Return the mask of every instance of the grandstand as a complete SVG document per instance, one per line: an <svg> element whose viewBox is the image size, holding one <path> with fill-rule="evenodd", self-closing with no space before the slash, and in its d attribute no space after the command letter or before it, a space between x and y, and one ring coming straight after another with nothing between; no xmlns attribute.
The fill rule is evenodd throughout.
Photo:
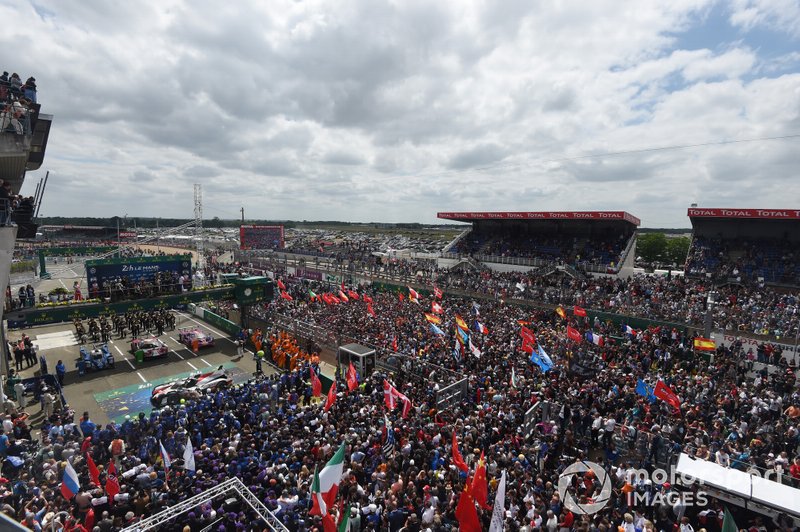
<svg viewBox="0 0 800 532"><path fill-rule="evenodd" d="M499 270L562 266L586 273L617 274L632 271L635 252L635 234L641 220L626 212L618 211L560 212L438 212L437 218L473 224L470 231L465 232L443 250L443 259L452 261L467 260L477 261L492 269Z"/></svg>
<svg viewBox="0 0 800 532"><path fill-rule="evenodd" d="M708 278L719 284L737 283L745 285L754 284L796 286L800 285L800 210L700 208L693 207L687 210L693 227L692 244L687 258L685 272L687 276Z"/></svg>

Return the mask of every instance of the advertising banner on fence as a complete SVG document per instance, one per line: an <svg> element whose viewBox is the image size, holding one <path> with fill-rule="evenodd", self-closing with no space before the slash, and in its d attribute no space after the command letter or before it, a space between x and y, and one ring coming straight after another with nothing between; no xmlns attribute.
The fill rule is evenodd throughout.
<svg viewBox="0 0 800 532"><path fill-rule="evenodd" d="M755 355L759 345L764 342L752 338L742 337L726 332L713 332L710 337L715 341L717 346L723 346L728 347L739 339L742 343L746 353L751 347ZM779 341L767 342L775 346L780 347L782 351L782 355L789 364L793 359L796 365L800 360L798 356L798 351L797 347L794 343L794 339L790 339L790 343L784 343Z"/></svg>

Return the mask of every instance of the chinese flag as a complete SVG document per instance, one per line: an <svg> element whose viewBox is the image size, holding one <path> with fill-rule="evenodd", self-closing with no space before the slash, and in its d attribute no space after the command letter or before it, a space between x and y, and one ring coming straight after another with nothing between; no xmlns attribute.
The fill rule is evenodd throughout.
<svg viewBox="0 0 800 532"><path fill-rule="evenodd" d="M482 509L488 509L487 503L488 497L488 483L486 473L486 465L483 451L478 462L472 484L472 493L475 501Z"/></svg>
<svg viewBox="0 0 800 532"><path fill-rule="evenodd" d="M582 337L580 333L575 329L569 326L567 328L567 334L568 338L576 342L580 342L582 341Z"/></svg>
<svg viewBox="0 0 800 532"><path fill-rule="evenodd" d="M463 490L456 508L455 514L459 524L459 528L460 532L481 532L482 530L472 494L470 492L470 484L468 481Z"/></svg>

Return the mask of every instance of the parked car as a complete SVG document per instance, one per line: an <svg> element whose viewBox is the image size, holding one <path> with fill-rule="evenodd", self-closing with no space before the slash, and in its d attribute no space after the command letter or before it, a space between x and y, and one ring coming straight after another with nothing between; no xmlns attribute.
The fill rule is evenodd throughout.
<svg viewBox="0 0 800 532"><path fill-rule="evenodd" d="M187 378L170 382L154 387L151 396L151 403L154 407L159 408L168 405L172 405L180 403L181 399L195 399L199 397L203 391L209 390L214 391L222 387L228 386L232 384L232 379L228 374L227 370L220 366L218 369L211 372L194 374Z"/></svg>
<svg viewBox="0 0 800 532"><path fill-rule="evenodd" d="M141 349L144 353L144 359L149 359L163 357L168 354L169 349L165 343L156 336L149 336L151 337L135 338L131 341L131 352L135 353Z"/></svg>
<svg viewBox="0 0 800 532"><path fill-rule="evenodd" d="M178 341L192 349L195 339L198 343L198 348L214 346L214 337L206 333L198 327L191 327L189 328L185 328L179 329L179 334Z"/></svg>

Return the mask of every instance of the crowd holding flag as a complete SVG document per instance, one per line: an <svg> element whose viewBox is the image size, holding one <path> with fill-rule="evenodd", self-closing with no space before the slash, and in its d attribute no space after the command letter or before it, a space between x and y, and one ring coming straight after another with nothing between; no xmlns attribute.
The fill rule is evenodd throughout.
<svg viewBox="0 0 800 532"><path fill-rule="evenodd" d="M66 466L62 478L60 489L61 493L65 499L70 500L80 492L80 485L78 476L70 461L66 459Z"/></svg>
<svg viewBox="0 0 800 532"><path fill-rule="evenodd" d="M430 327L432 332L436 335L441 336L445 336L445 332L435 325L436 324L431 323Z"/></svg>
<svg viewBox="0 0 800 532"><path fill-rule="evenodd" d="M389 421L388 416L384 415L385 420L384 421L385 441L382 449L384 456L390 456L393 454L395 445L395 437L394 430Z"/></svg>
<svg viewBox="0 0 800 532"><path fill-rule="evenodd" d="M346 377L349 392L351 392L358 388L358 375L355 367L352 362L350 362L347 370Z"/></svg>
<svg viewBox="0 0 800 532"><path fill-rule="evenodd" d="M91 455L87 453L86 455L87 465L89 473L90 478L95 485L100 486L100 475L99 470L94 461Z"/></svg>
<svg viewBox="0 0 800 532"><path fill-rule="evenodd" d="M471 492L477 505L483 509L488 509L487 503L488 501L488 482L486 470L486 463L483 450L476 466L475 472L472 483L472 488Z"/></svg>
<svg viewBox="0 0 800 532"><path fill-rule="evenodd" d="M459 532L481 532L482 529L473 497L471 493L471 487L469 481L465 485L458 502L455 512L459 525Z"/></svg>
<svg viewBox="0 0 800 532"><path fill-rule="evenodd" d="M293 301L293 299L291 295L289 295L286 291L282 291L281 290L280 295L281 298L286 300L287 301Z"/></svg>
<svg viewBox="0 0 800 532"><path fill-rule="evenodd" d="M588 342L592 343L602 348L605 344L604 337L598 334L597 334L590 331L586 333L586 338Z"/></svg>
<svg viewBox="0 0 800 532"><path fill-rule="evenodd" d="M322 384L313 367L314 366L310 366L309 369L310 373L310 377L312 388L312 397L320 397L322 392Z"/></svg>
<svg viewBox="0 0 800 532"><path fill-rule="evenodd" d="M551 369L554 365L553 361L545 351L541 345L539 345L537 350L533 350L531 354L530 360L540 368L543 373L545 373Z"/></svg>
<svg viewBox="0 0 800 532"><path fill-rule="evenodd" d="M165 475L169 475L169 469L171 466L171 459L167 451L164 447L162 442L159 440L160 451L164 469L165 471Z"/></svg>
<svg viewBox="0 0 800 532"><path fill-rule="evenodd" d="M573 309L573 312L575 316L582 317L587 317L587 313L585 309L579 306L575 305Z"/></svg>
<svg viewBox="0 0 800 532"><path fill-rule="evenodd" d="M442 290L435 285L434 286L433 288L434 292L434 296L436 299L440 299L443 297L443 293Z"/></svg>
<svg viewBox="0 0 800 532"><path fill-rule="evenodd" d="M567 318L566 317L566 313L564 309L560 306L558 306L555 310L556 314L557 314L563 319Z"/></svg>
<svg viewBox="0 0 800 532"><path fill-rule="evenodd" d="M702 351L716 351L716 344L714 340L708 338L698 337L694 338L693 345L695 350Z"/></svg>
<svg viewBox="0 0 800 532"><path fill-rule="evenodd" d="M376 314L373 308L371 303L368 303L367 306L367 311L372 317L376 317Z"/></svg>
<svg viewBox="0 0 800 532"><path fill-rule="evenodd" d="M680 410L681 406L681 400L673 390L660 379L656 384L653 394L658 398L666 402L672 406L677 410Z"/></svg>
<svg viewBox="0 0 800 532"><path fill-rule="evenodd" d="M116 467L112 459L107 469L107 473L105 487L105 491L107 495L109 500L112 504L115 496L121 492L119 482L117 476Z"/></svg>
<svg viewBox="0 0 800 532"><path fill-rule="evenodd" d="M476 320L475 323L475 330L482 334L488 334L489 331L487 327Z"/></svg>
<svg viewBox="0 0 800 532"><path fill-rule="evenodd" d="M501 476L496 492L491 520L489 528L489 532L504 532L505 511L506 471L503 469Z"/></svg>
<svg viewBox="0 0 800 532"><path fill-rule="evenodd" d="M510 385L513 389L517 387L517 382L515 374L515 370L513 366L512 365L511 372L510 381Z"/></svg>
<svg viewBox="0 0 800 532"><path fill-rule="evenodd" d="M466 322L457 313L455 316L455 322L458 328L459 328L464 331L468 331L470 329L469 328Z"/></svg>
<svg viewBox="0 0 800 532"><path fill-rule="evenodd" d="M425 313L424 315L427 321L435 325L437 325L441 324L442 320L442 319L434 314L429 313Z"/></svg>
<svg viewBox="0 0 800 532"><path fill-rule="evenodd" d="M640 333L628 325L625 325L625 334L632 335L630 336L637 337Z"/></svg>
<svg viewBox="0 0 800 532"><path fill-rule="evenodd" d="M644 397L652 403L656 403L656 398L654 394L654 388L648 384L643 380L639 379L636 386L635 391L638 394Z"/></svg>
<svg viewBox="0 0 800 532"><path fill-rule="evenodd" d="M282 280L278 279L277 281L277 285L280 290L285 291L286 289L286 287Z"/></svg>
<svg viewBox="0 0 800 532"><path fill-rule="evenodd" d="M583 338L578 330L570 326L567 326L567 337L571 340L579 343L581 342Z"/></svg>
<svg viewBox="0 0 800 532"><path fill-rule="evenodd" d="M324 407L324 412L328 412L335 402L336 398L336 380L334 379L329 389Z"/></svg>
<svg viewBox="0 0 800 532"><path fill-rule="evenodd" d="M469 472L469 468L463 458L460 452L458 447L458 443L455 430L453 430L452 437L452 460L453 464L459 469L465 473Z"/></svg>
<svg viewBox="0 0 800 532"><path fill-rule="evenodd" d="M482 353L478 347L472 342L471 338L469 338L468 343L470 352L477 358L480 358Z"/></svg>
<svg viewBox="0 0 800 532"><path fill-rule="evenodd" d="M443 308L438 302L434 301L433 300L431 307L432 312L436 314L441 314L444 312Z"/></svg>
<svg viewBox="0 0 800 532"><path fill-rule="evenodd" d="M409 299L416 302L420 299L419 293L411 287L407 286L409 293Z"/></svg>
<svg viewBox="0 0 800 532"><path fill-rule="evenodd" d="M187 442L185 447L183 456L184 464L184 469L188 471L195 472L196 469L194 453L192 444L191 439L187 436Z"/></svg>

